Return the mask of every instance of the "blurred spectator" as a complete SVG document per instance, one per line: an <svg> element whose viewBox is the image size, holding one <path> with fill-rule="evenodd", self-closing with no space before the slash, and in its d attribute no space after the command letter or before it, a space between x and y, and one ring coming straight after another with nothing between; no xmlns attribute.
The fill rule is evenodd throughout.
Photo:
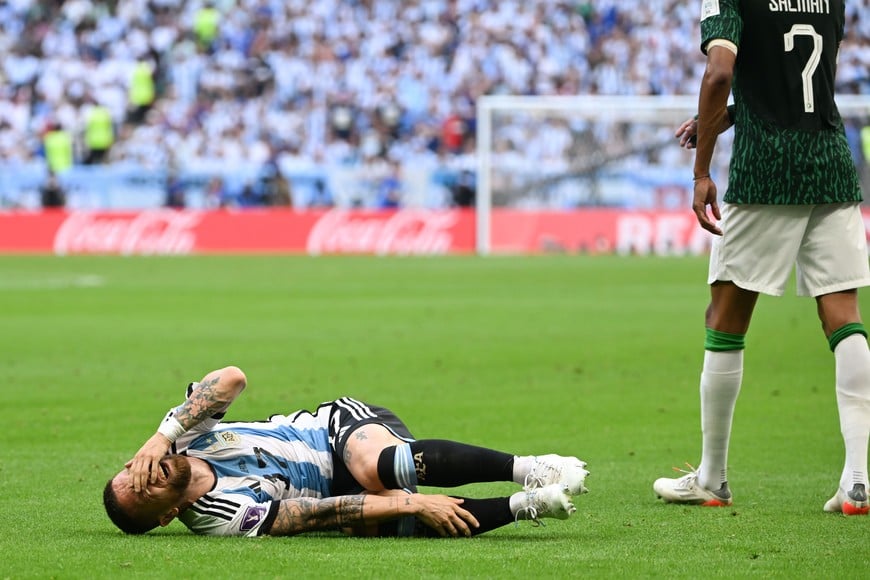
<svg viewBox="0 0 870 580"><path fill-rule="evenodd" d="M377 205L378 209L396 209L401 207L401 192L402 182L400 174L401 168L399 163L394 161L389 164L389 171L380 181L378 185Z"/></svg>
<svg viewBox="0 0 870 580"><path fill-rule="evenodd" d="M462 171L451 188L453 205L457 207L472 207L475 203L475 181L473 173L466 171Z"/></svg>
<svg viewBox="0 0 870 580"><path fill-rule="evenodd" d="M241 208L250 208L264 205L263 197L260 194L252 182L246 182L243 187L236 200L236 205Z"/></svg>
<svg viewBox="0 0 870 580"><path fill-rule="evenodd" d="M457 153L461 151L468 131L468 125L465 119L456 113L451 113L444 121L442 125L442 142L447 151L451 153Z"/></svg>
<svg viewBox="0 0 870 580"><path fill-rule="evenodd" d="M63 208L66 204L66 193L57 176L55 173L49 173L48 177L41 187L40 190L41 206L44 208Z"/></svg>
<svg viewBox="0 0 870 580"><path fill-rule="evenodd" d="M54 175L60 174L72 167L74 162L73 138L69 131L65 130L59 123L51 123L44 135L43 140L44 153L49 172Z"/></svg>
<svg viewBox="0 0 870 580"><path fill-rule="evenodd" d="M215 7L213 2L207 1L204 5L195 12L193 26L197 41L200 47L210 52L218 35L221 18L221 14Z"/></svg>
<svg viewBox="0 0 870 580"><path fill-rule="evenodd" d="M97 103L91 98L90 105L85 108L85 118L84 141L86 153L84 163L89 165L103 163L106 158L115 138L113 122L111 112L108 108L101 104Z"/></svg>
<svg viewBox="0 0 870 580"><path fill-rule="evenodd" d="M314 185L314 190L310 200L309 207L316 208L328 208L333 207L334 203L333 197L327 188L325 182L321 179L317 179Z"/></svg>
<svg viewBox="0 0 870 580"><path fill-rule="evenodd" d="M166 194L164 206L169 208L182 209L186 207L186 193L184 183L175 172L171 172L166 181Z"/></svg>
<svg viewBox="0 0 870 580"><path fill-rule="evenodd" d="M154 103L155 96L155 86L152 67L150 63L141 59L135 65L131 74L129 93L129 99L130 111L128 120L134 124L138 124L144 121L148 112Z"/></svg>
<svg viewBox="0 0 870 580"><path fill-rule="evenodd" d="M212 177L207 183L203 196L205 209L214 209L227 207L229 204L228 194L226 190L224 180L220 177Z"/></svg>
<svg viewBox="0 0 870 580"><path fill-rule="evenodd" d="M293 205L292 192L292 187L289 181L283 173L278 165L276 156L272 154L269 160L264 164L260 174L260 185L262 190L263 204L269 206L281 206L288 207Z"/></svg>

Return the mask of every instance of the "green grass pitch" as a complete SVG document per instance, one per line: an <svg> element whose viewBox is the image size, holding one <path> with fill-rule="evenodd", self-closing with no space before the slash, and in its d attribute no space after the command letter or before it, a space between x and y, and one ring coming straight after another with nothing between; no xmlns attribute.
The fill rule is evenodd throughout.
<svg viewBox="0 0 870 580"><path fill-rule="evenodd" d="M0 405L4 421L0 482L0 578L432 578L703 577L862 578L870 571L869 520L822 513L822 505L835 489L843 457L834 397L833 359L820 330L812 299L762 297L747 342L745 380L735 419L730 476L736 506L725 510L666 506L654 498L651 481L699 458L698 379L702 354L706 264L703 258L582 257L420 258L334 257L211 257L157 258L0 256ZM228 419L259 419L347 394L394 409L419 437L449 438L514 452L574 454L590 462L589 494L576 499L578 512L570 521L548 521L547 527L509 526L472 540L358 539L329 534L259 539L195 537L177 523L143 537L125 537L114 529L101 510L101 486L154 430L166 409L179 401L187 382L225 364L237 364L248 373L249 387L230 411ZM477 497L511 494L516 485L500 483L463 487L454 492Z"/></svg>

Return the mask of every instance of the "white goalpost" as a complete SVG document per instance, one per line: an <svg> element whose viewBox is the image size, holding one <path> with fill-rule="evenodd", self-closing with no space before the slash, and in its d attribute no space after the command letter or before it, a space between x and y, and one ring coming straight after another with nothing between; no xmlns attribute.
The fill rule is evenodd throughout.
<svg viewBox="0 0 870 580"><path fill-rule="evenodd" d="M691 186L693 152L682 149L674 136L675 128L697 111L697 96L545 96L482 96L477 104L476 250L481 255L491 254L492 212L494 208L547 211L574 211L585 208L618 208L632 210L688 210L686 202ZM870 95L841 95L836 99L854 149L866 192L870 196L870 174L860 153L860 129L870 124ZM720 136L712 168L722 193L725 189L732 131Z"/></svg>

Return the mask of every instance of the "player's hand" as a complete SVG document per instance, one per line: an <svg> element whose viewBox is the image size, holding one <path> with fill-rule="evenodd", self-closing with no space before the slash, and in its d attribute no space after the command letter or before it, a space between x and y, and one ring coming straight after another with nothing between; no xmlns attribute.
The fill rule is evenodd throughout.
<svg viewBox="0 0 870 580"><path fill-rule="evenodd" d="M694 149L697 145L697 121L694 117L686 120L678 127L675 133L675 137L679 139L680 146L686 149Z"/></svg>
<svg viewBox="0 0 870 580"><path fill-rule="evenodd" d="M136 493L144 491L149 483L155 483L165 477L159 463L166 455L171 446L171 442L163 434L155 433L125 465L130 476L131 486Z"/></svg>
<svg viewBox="0 0 870 580"><path fill-rule="evenodd" d="M717 189L715 184L709 176L694 181L694 195L692 207L698 221L702 228L715 235L722 235L721 229L711 220L706 207L710 205L710 211L715 220L720 220L721 216L717 201Z"/></svg>
<svg viewBox="0 0 870 580"><path fill-rule="evenodd" d="M479 528L479 522L470 512L461 507L464 500L443 495L411 494L419 508L416 517L426 525L435 530L441 537L471 537L471 528Z"/></svg>

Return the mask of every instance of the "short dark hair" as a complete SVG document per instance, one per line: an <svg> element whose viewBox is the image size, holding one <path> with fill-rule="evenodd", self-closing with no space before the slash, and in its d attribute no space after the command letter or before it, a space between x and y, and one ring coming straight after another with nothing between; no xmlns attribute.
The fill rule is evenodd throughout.
<svg viewBox="0 0 870 580"><path fill-rule="evenodd" d="M113 488L113 479L109 479L104 489L103 496L103 504L110 519L119 529L128 534L143 534L158 526L158 521L143 521L134 517L125 510L120 504Z"/></svg>

